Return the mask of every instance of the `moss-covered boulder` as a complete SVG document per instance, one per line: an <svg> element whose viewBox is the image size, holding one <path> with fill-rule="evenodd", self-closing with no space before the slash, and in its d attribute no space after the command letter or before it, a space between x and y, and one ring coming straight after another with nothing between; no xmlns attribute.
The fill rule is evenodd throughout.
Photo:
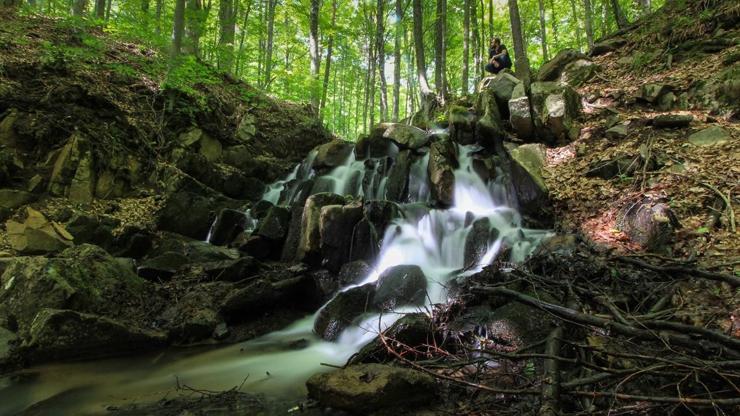
<svg viewBox="0 0 740 416"><path fill-rule="evenodd" d="M431 185L432 197L440 204L444 206L451 206L454 200L454 171L457 166L456 151L454 144L449 140L438 140L433 142L430 148L430 156L428 166L428 174Z"/></svg>
<svg viewBox="0 0 740 416"><path fill-rule="evenodd" d="M392 123L387 125L382 137L388 138L403 149L410 149L415 150L427 145L430 139L425 131L417 127L400 123Z"/></svg>
<svg viewBox="0 0 740 416"><path fill-rule="evenodd" d="M320 224L321 210L324 206L333 205L343 205L346 200L342 196L330 193L320 193L311 196L306 200L303 211L300 228L301 232L296 254L295 259L299 261L308 261L312 259L316 259L321 253L321 228Z"/></svg>
<svg viewBox="0 0 740 416"><path fill-rule="evenodd" d="M375 295L373 301L378 310L389 311L401 306L418 305L423 304L426 297L427 282L425 274L419 266L415 265L397 265L389 268L382 272L376 283Z"/></svg>
<svg viewBox="0 0 740 416"><path fill-rule="evenodd" d="M361 364L330 372L312 376L306 383L308 390L309 397L315 399L323 406L352 412L358 414L369 414L375 412L383 411L387 414L398 414L399 409L414 407L431 403L435 396L435 381L430 375L409 369L377 364Z"/></svg>
<svg viewBox="0 0 740 416"><path fill-rule="evenodd" d="M375 289L375 285L371 283L339 292L325 305L320 309L314 322L314 332L324 339L331 341L336 340L344 329L350 326L359 317L367 312L376 311L373 304Z"/></svg>
<svg viewBox="0 0 740 416"><path fill-rule="evenodd" d="M524 214L533 218L546 220L550 218L550 214L545 207L549 206L549 193L543 177L543 171L546 159L546 148L540 144L525 144L510 150L512 183L515 190L520 210Z"/></svg>

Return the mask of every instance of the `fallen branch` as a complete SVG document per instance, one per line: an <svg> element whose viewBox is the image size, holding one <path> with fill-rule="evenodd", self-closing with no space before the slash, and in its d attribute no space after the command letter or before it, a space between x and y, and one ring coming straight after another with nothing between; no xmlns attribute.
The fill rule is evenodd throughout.
<svg viewBox="0 0 740 416"><path fill-rule="evenodd" d="M627 263L661 273L672 274L678 274L691 275L695 277L701 277L706 279L725 282L735 287L740 286L740 278L728 274L713 272L696 268L690 268L676 265L660 266L651 264L637 259L633 257L625 256L615 256L612 259Z"/></svg>

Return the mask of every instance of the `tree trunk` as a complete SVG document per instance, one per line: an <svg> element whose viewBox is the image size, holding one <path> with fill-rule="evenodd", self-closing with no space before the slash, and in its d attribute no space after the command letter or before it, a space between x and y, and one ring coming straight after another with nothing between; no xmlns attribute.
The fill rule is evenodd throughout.
<svg viewBox="0 0 740 416"><path fill-rule="evenodd" d="M400 93L401 71L401 42L404 28L403 9L402 0L396 0L395 3L396 25L395 29L394 50L394 71L393 94L392 121L398 122L400 110Z"/></svg>
<svg viewBox="0 0 740 416"><path fill-rule="evenodd" d="M186 14L185 32L188 40L184 48L186 52L195 55L196 57L200 57L200 39L202 35L206 20L208 16L208 11L204 9L202 0L188 0Z"/></svg>
<svg viewBox="0 0 740 416"><path fill-rule="evenodd" d="M156 5L155 18L156 22L155 27L155 31L156 35L160 35L161 33L161 20L163 5L164 0L156 0Z"/></svg>
<svg viewBox="0 0 740 416"><path fill-rule="evenodd" d="M579 51L581 50L582 42L581 32L579 22L577 8L575 0L569 0L571 5L572 17L576 25L576 36L577 48Z"/></svg>
<svg viewBox="0 0 740 416"><path fill-rule="evenodd" d="M526 52L525 45L522 32L520 15L517 0L508 0L509 9L511 24L511 29L515 53L516 61L515 69L518 78L522 80L527 88L527 90L530 82L530 70L528 58Z"/></svg>
<svg viewBox="0 0 740 416"><path fill-rule="evenodd" d="M327 94L330 75L331 62L333 50L334 37L334 33L336 26L337 0L333 0L332 5L332 10L331 31L329 35L327 50L326 62L324 70L324 75L322 91L322 96L319 108L319 113L321 116L321 110L325 107L326 103Z"/></svg>
<svg viewBox="0 0 740 416"><path fill-rule="evenodd" d="M494 18L493 11L494 9L493 0L489 0L488 3L488 7L489 29L489 41L494 38Z"/></svg>
<svg viewBox="0 0 740 416"><path fill-rule="evenodd" d="M387 85L385 74L385 5L385 0L377 0L376 33L376 45L378 73L380 80L380 121L386 121L388 118L388 108Z"/></svg>
<svg viewBox="0 0 740 416"><path fill-rule="evenodd" d="M583 0L584 9L585 17L585 29L589 51L593 47L594 43L593 18L591 0Z"/></svg>
<svg viewBox="0 0 740 416"><path fill-rule="evenodd" d="M82 16L86 11L88 4L88 0L74 0L73 5L73 15L76 16Z"/></svg>
<svg viewBox="0 0 740 416"><path fill-rule="evenodd" d="M242 23L240 27L240 36L239 47L236 59L235 69L237 77L241 75L242 71L241 68L242 56L244 52L244 49L247 32L247 26L248 20L252 5L252 1L248 0L246 6Z"/></svg>
<svg viewBox="0 0 740 416"><path fill-rule="evenodd" d="M543 60L546 63L549 59L547 44L546 22L545 17L545 13L544 0L538 0L539 8L540 33L542 46Z"/></svg>
<svg viewBox="0 0 740 416"><path fill-rule="evenodd" d="M318 109L320 104L319 99L319 80L318 80L320 68L319 41L319 22L320 0L311 0L309 23L309 43L310 65L310 73L312 82L311 89L311 102L315 109Z"/></svg>
<svg viewBox="0 0 740 416"><path fill-rule="evenodd" d="M176 0L175 4L173 28L171 56L172 62L176 61L180 54L182 49L184 31L185 21L185 0Z"/></svg>
<svg viewBox="0 0 740 416"><path fill-rule="evenodd" d="M231 73L234 60L234 46L236 19L236 5L235 0L220 0L219 11L219 19L220 27L219 44L220 54L218 62L220 69Z"/></svg>
<svg viewBox="0 0 740 416"><path fill-rule="evenodd" d="M426 66L424 52L423 23L423 13L422 0L413 0L413 29L415 49L417 72L420 91L423 96L428 95L432 93L427 80L426 71Z"/></svg>
<svg viewBox="0 0 740 416"><path fill-rule="evenodd" d="M462 94L467 94L469 90L469 69L470 55L469 51L470 47L470 0L464 0L463 21L463 55L462 78Z"/></svg>
<svg viewBox="0 0 740 416"><path fill-rule="evenodd" d="M622 29L626 27L628 23L627 19L619 4L618 0L610 0L615 19L618 29Z"/></svg>
<svg viewBox="0 0 740 416"><path fill-rule="evenodd" d="M101 20L105 18L106 4L107 4L106 0L95 0L95 5L94 9L96 18L101 19ZM144 5L148 5L148 3L146 2L142 2L142 10Z"/></svg>
<svg viewBox="0 0 740 416"><path fill-rule="evenodd" d="M275 11L277 3L277 0L268 0L267 9L267 36L265 50L264 79L264 86L266 90L270 89L272 78L272 70L273 64L272 60L274 41L274 29Z"/></svg>
<svg viewBox="0 0 740 416"><path fill-rule="evenodd" d="M481 41L478 23L477 0L470 0L470 8L472 32L472 43L473 57L474 69L473 73L475 78L474 83L480 77L482 64L481 63L481 47L480 49Z"/></svg>
<svg viewBox="0 0 740 416"><path fill-rule="evenodd" d="M556 10L554 0L550 0L549 4L551 13L551 28L553 36L553 40L554 50L557 51L559 50L559 37L557 28L558 26Z"/></svg>
<svg viewBox="0 0 740 416"><path fill-rule="evenodd" d="M444 96L446 89L445 81L446 53L446 8L447 0L437 0L436 6L435 27L435 86L439 95Z"/></svg>

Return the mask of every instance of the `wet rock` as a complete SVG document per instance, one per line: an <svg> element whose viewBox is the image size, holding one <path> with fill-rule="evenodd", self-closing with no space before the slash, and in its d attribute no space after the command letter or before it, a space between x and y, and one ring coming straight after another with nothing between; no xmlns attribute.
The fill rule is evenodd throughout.
<svg viewBox="0 0 740 416"><path fill-rule="evenodd" d="M179 396L170 397L153 403L146 403L126 404L122 406L108 406L106 414L117 416L188 416L192 415L205 416L226 416L239 415L260 416L277 415L285 412L288 407L284 402L275 403L270 402L260 395L254 395L232 390L205 395ZM55 410L54 405L50 409Z"/></svg>
<svg viewBox="0 0 740 416"><path fill-rule="evenodd" d="M688 127L693 120L693 115L665 114L654 117L652 121L654 127L659 128L683 128Z"/></svg>
<svg viewBox="0 0 740 416"><path fill-rule="evenodd" d="M522 213L531 217L545 220L551 217L544 207L548 207L549 194L542 175L542 170L544 166L546 158L546 150L543 145L535 144L526 144L512 149L509 153L512 160L511 171L512 176L511 180L517 196L518 203Z"/></svg>
<svg viewBox="0 0 740 416"><path fill-rule="evenodd" d="M615 51L620 48L624 46L628 42L624 39L619 37L615 37L600 42L595 44L592 48L590 54L592 56L598 56L603 55L607 53Z"/></svg>
<svg viewBox="0 0 740 416"><path fill-rule="evenodd" d="M229 209L225 209L220 212L209 233L209 243L216 245L229 245L237 236L245 231L247 223L247 218L245 212Z"/></svg>
<svg viewBox="0 0 740 416"><path fill-rule="evenodd" d="M146 231L133 228L129 228L125 230L123 234L117 237L115 245L120 249L114 253L118 257L125 257L139 259L147 255L153 247L153 235Z"/></svg>
<svg viewBox="0 0 740 416"><path fill-rule="evenodd" d="M392 310L399 306L418 305L423 303L426 295L427 281L423 272L419 266L413 265L401 265L391 267L382 272L376 284L376 290L373 302L380 309L386 311Z"/></svg>
<svg viewBox="0 0 740 416"><path fill-rule="evenodd" d="M139 329L123 323L104 317L68 310L43 308L36 315L29 329L29 340L22 346L31 362L46 362L56 360L88 359L121 355L155 349L165 345L166 337L161 333Z"/></svg>
<svg viewBox="0 0 740 416"><path fill-rule="evenodd" d="M514 131L520 139L528 139L534 137L534 125L530 110L530 101L528 97L524 96L523 97L515 98L509 101L510 122Z"/></svg>
<svg viewBox="0 0 740 416"><path fill-rule="evenodd" d="M36 196L34 194L20 190L12 189L0 189L0 209L14 210L22 206L30 203L36 200Z"/></svg>
<svg viewBox="0 0 740 416"><path fill-rule="evenodd" d="M721 127L717 126L712 126L697 132L689 136L688 141L695 146L710 146L727 143L732 140L732 137L728 131Z"/></svg>
<svg viewBox="0 0 740 416"><path fill-rule="evenodd" d="M365 313L374 311L373 302L375 291L375 285L371 283L365 285L352 288L342 292L337 293L326 305L319 310L314 325L314 332L326 340L333 341L337 339L343 330L350 326L356 319Z"/></svg>
<svg viewBox="0 0 740 416"><path fill-rule="evenodd" d="M612 127L605 132L606 139L615 140L620 140L626 138L629 132L629 127L623 124L619 124L613 127Z"/></svg>
<svg viewBox="0 0 740 416"><path fill-rule="evenodd" d="M385 410L389 410L396 414L401 408L418 406L431 403L435 396L435 383L432 377L423 373L408 369L378 364L361 364L330 372L314 375L306 383L308 390L309 397L315 399L323 406L348 411L353 413L364 414Z"/></svg>
<svg viewBox="0 0 740 416"><path fill-rule="evenodd" d="M227 339L231 334L231 332L228 326L225 322L220 322L213 331L212 338L218 341L221 341Z"/></svg>
<svg viewBox="0 0 740 416"><path fill-rule="evenodd" d="M628 206L619 216L618 225L619 229L623 231L629 236L631 240L648 250L658 252L662 251L671 239L676 228L680 228L680 225L675 215L669 206L664 203L645 200Z"/></svg>
<svg viewBox="0 0 740 416"><path fill-rule="evenodd" d="M328 143L322 144L316 148L317 154L313 164L313 168L331 168L339 166L343 164L353 151L353 144L339 140L335 140Z"/></svg>
<svg viewBox="0 0 740 416"><path fill-rule="evenodd" d="M643 101L648 103L653 104L657 103L660 98L665 94L671 91L671 87L663 84L657 84L649 83L643 85L640 90L639 94L637 98Z"/></svg>
<svg viewBox="0 0 740 416"><path fill-rule="evenodd" d="M353 239L350 254L350 261L361 260L372 262L378 254L379 246L378 242L379 240L377 233L372 225L367 218L360 220L352 231Z"/></svg>
<svg viewBox="0 0 740 416"><path fill-rule="evenodd" d="M585 55L573 49L563 49L553 58L540 67L537 78L538 81L554 81L558 79L568 64L578 60L586 60Z"/></svg>
<svg viewBox="0 0 740 416"><path fill-rule="evenodd" d="M322 257L322 265L334 273L338 272L340 267L349 260L352 235L346 231L353 229L363 216L363 211L362 206L358 203L343 206L337 205L329 205L321 208L319 221L321 253Z"/></svg>
<svg viewBox="0 0 740 416"><path fill-rule="evenodd" d="M559 78L559 82L565 84L569 85L574 88L577 88L589 81L595 76L599 69L598 65L587 59L578 59L567 64L562 71Z"/></svg>
<svg viewBox="0 0 740 416"><path fill-rule="evenodd" d="M213 300L208 289L203 289L199 290L192 290L176 300L175 304L167 308L159 318L163 322L162 326L168 329L168 338L172 341L179 344L186 344L208 339L212 337L222 320L218 312L214 310Z"/></svg>
<svg viewBox="0 0 740 416"><path fill-rule="evenodd" d="M301 223L301 236L299 242L295 259L298 261L304 261L308 262L313 261L319 257L321 252L321 237L320 218L321 210L324 206L333 205L343 205L345 201L343 197L335 194L327 193L321 193L310 196L305 203Z"/></svg>
<svg viewBox="0 0 740 416"><path fill-rule="evenodd" d="M255 232L255 235L261 236L275 242L281 243L286 237L288 233L288 229L290 222L290 211L286 208L277 206L273 206L269 210L264 218L261 220L260 224Z"/></svg>
<svg viewBox="0 0 740 416"><path fill-rule="evenodd" d="M475 113L463 107L457 106L452 106L448 113L450 138L456 142L465 145L476 143L476 133L475 129L477 118Z"/></svg>
<svg viewBox="0 0 740 416"><path fill-rule="evenodd" d="M369 135L361 135L355 145L355 154L358 160L362 160L368 158L379 158L393 155L397 149L388 138L383 136L386 127L382 124L373 129Z"/></svg>
<svg viewBox="0 0 740 416"><path fill-rule="evenodd" d="M216 214L223 206L214 199L196 193L185 191L178 191L168 197L164 206L159 213L158 224L158 229L173 232L199 240L205 240L212 224L215 218Z"/></svg>
<svg viewBox="0 0 740 416"><path fill-rule="evenodd" d="M368 263L360 260L349 262L344 264L340 269L337 277L340 288L351 284L356 284L369 275L372 269Z"/></svg>
<svg viewBox="0 0 740 416"><path fill-rule="evenodd" d="M299 310L303 312L315 311L318 306L322 296L312 276L305 274L294 275L288 270L282 269L276 271L280 278L276 281L266 273L267 277L253 280L244 286L234 289L222 297L217 308L220 314L225 317L228 324L252 321L264 316L272 311L294 311Z"/></svg>
<svg viewBox="0 0 740 416"><path fill-rule="evenodd" d="M412 156L410 150L406 150L399 153L388 175L386 186L386 192L385 199L397 202L402 202L406 197L408 193L408 185L410 168L412 163Z"/></svg>
<svg viewBox="0 0 740 416"><path fill-rule="evenodd" d="M499 231L492 227L489 218L480 218L474 221L470 231L466 238L464 252L464 263L466 267L473 265L480 261L488 251L491 243L498 237Z"/></svg>
<svg viewBox="0 0 740 416"><path fill-rule="evenodd" d="M26 211L26 219L22 222L18 222L14 220L10 220L6 222L6 227L10 244L13 249L24 254L38 254L55 252L63 250L73 245L73 237L62 225L47 219L42 213L27 206Z"/></svg>
<svg viewBox="0 0 740 416"><path fill-rule="evenodd" d="M430 150L430 157L428 165L428 173L431 186L432 197L440 204L444 206L451 206L454 200L454 170L457 165L456 154L456 150L452 142L447 140L441 140L432 143Z"/></svg>
<svg viewBox="0 0 740 416"><path fill-rule="evenodd" d="M397 321L383 333L387 343L392 346L399 346L409 347L413 349L418 348L423 351L423 345L434 345L434 335L430 318L426 314L420 313L412 313L405 315ZM350 364L369 363L384 363L392 361L395 357L389 354L387 349L383 343L379 338L376 338L366 345L351 359ZM412 360L417 358L421 358L412 353L403 357Z"/></svg>
<svg viewBox="0 0 740 416"><path fill-rule="evenodd" d="M2 369L4 364L10 359L12 353L12 349L17 345L18 339L17 335L13 332L5 328L0 327L0 369Z"/></svg>
<svg viewBox="0 0 740 416"><path fill-rule="evenodd" d="M255 276L259 270L259 266L252 257L243 257L238 259L216 261L198 264L208 276L213 280L233 282L240 281Z"/></svg>
<svg viewBox="0 0 740 416"><path fill-rule="evenodd" d="M405 124L397 123L392 123L386 126L388 127L383 134L383 137L390 139L402 149L408 149L415 150L428 145L430 139L425 131L417 127Z"/></svg>

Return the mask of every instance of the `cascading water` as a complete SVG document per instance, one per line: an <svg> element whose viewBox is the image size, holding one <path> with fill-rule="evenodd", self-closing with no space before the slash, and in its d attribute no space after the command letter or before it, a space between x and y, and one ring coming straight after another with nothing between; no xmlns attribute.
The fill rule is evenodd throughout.
<svg viewBox="0 0 740 416"><path fill-rule="evenodd" d="M295 399L304 394L303 385L308 376L325 368L319 363L343 364L350 356L406 312L421 310L417 306L400 308L387 313L366 315L355 325L344 330L334 342L326 342L312 333L315 316L305 317L287 328L241 344L201 353L162 359L152 357L117 360L100 363L49 366L39 371L41 375L34 385L46 383L46 390L15 386L18 391L29 396L29 404L76 386L96 386L85 395L72 396L76 413L81 414L116 398L144 396L157 400L173 387L175 375L181 383L212 390L228 389L243 382L244 391L265 393ZM349 287L375 282L384 270L395 265L419 265L427 279L427 302L436 303L446 301L445 288L450 281L473 273L490 263L507 248L511 254L509 261L522 261L548 232L524 228L500 168L492 181L484 181L475 170L477 146L456 146L458 167L455 171L454 202L450 208L430 208L431 195L427 167L430 157L428 151L415 158L409 165L406 192L401 198L401 216L393 220L383 233L382 244L371 273ZM370 158L358 161L353 152L342 165L317 178L313 167L317 152L313 152L284 179L268 187L263 200L289 207L305 182L312 181L311 193L326 191L362 197L366 200L385 198L392 158ZM304 345L299 349L289 348L298 339ZM99 375L106 366L110 369L103 380Z"/></svg>

